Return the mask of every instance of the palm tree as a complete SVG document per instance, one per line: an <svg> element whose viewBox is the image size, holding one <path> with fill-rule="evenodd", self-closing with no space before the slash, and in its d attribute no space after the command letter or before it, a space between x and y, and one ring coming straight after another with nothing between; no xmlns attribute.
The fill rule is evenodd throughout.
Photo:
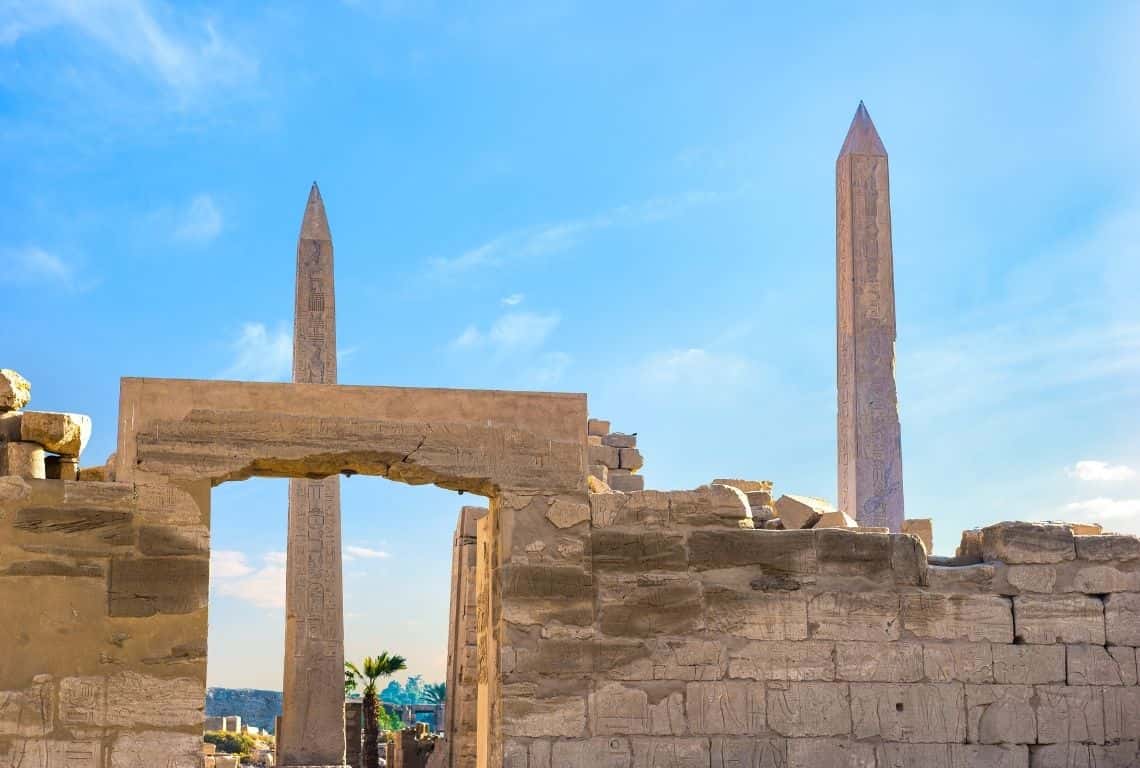
<svg viewBox="0 0 1140 768"><path fill-rule="evenodd" d="M357 678L361 676L359 669L351 662L345 661L345 696L347 698L357 690Z"/></svg>
<svg viewBox="0 0 1140 768"><path fill-rule="evenodd" d="M391 655L386 651L375 657L364 657L361 670L351 663L346 663L346 690L348 686L347 678L350 673L353 677L353 688L358 679L363 678L366 682L363 691L364 738L364 765L368 768L377 768L379 760L378 738L379 734L378 714L377 683L378 678L391 676L395 672L406 669L406 659L398 655Z"/></svg>
<svg viewBox="0 0 1140 768"><path fill-rule="evenodd" d="M436 705L440 705L444 703L446 698L446 684L443 683L425 685L424 692L424 698L427 703Z"/></svg>

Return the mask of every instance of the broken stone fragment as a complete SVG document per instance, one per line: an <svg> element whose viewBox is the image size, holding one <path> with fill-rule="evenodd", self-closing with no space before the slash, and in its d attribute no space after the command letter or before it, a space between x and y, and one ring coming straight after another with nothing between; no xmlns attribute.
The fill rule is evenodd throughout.
<svg viewBox="0 0 1140 768"><path fill-rule="evenodd" d="M588 419L587 426L587 434L590 436L596 436L600 437L610 433L610 423L608 420L596 419Z"/></svg>
<svg viewBox="0 0 1140 768"><path fill-rule="evenodd" d="M636 448L636 434L631 435L622 433L611 433L606 435L602 439L603 445L615 448Z"/></svg>
<svg viewBox="0 0 1140 768"><path fill-rule="evenodd" d="M627 493L644 490L644 476L633 474L629 470L621 469L611 469L608 474L608 484L613 490Z"/></svg>
<svg viewBox="0 0 1140 768"><path fill-rule="evenodd" d="M590 445L588 448L588 456L591 464L601 464L611 469L618 469L620 466L619 449L611 446L602 445L598 446Z"/></svg>
<svg viewBox="0 0 1140 768"><path fill-rule="evenodd" d="M910 534L919 538L928 554L932 553L933 549L933 537L932 520L928 518L923 519L905 519L902 525L901 532L905 534Z"/></svg>
<svg viewBox="0 0 1140 768"><path fill-rule="evenodd" d="M22 442L2 442L0 446L0 476L16 476L28 479L45 479L45 456L43 448L39 444Z"/></svg>
<svg viewBox="0 0 1140 768"><path fill-rule="evenodd" d="M1100 524L1094 523L1067 523L1074 535L1079 535L1083 536L1092 535L1099 535L1103 532L1103 528Z"/></svg>
<svg viewBox="0 0 1140 768"><path fill-rule="evenodd" d="M783 521L777 517L766 520L763 524L763 528L767 530L784 530L784 526Z"/></svg>
<svg viewBox="0 0 1140 768"><path fill-rule="evenodd" d="M834 511L821 514L818 520L812 528L857 528L857 523L851 517L840 511Z"/></svg>
<svg viewBox="0 0 1140 768"><path fill-rule="evenodd" d="M712 480L712 484L725 485L731 486L736 488L747 494L754 492L766 492L771 493L773 485L772 481L762 480L728 479L720 478Z"/></svg>
<svg viewBox="0 0 1140 768"><path fill-rule="evenodd" d="M605 481L594 475L590 475L588 478L588 488L591 493L613 493L613 491Z"/></svg>
<svg viewBox="0 0 1140 768"><path fill-rule="evenodd" d="M593 464L590 470L590 476L597 478L602 482L608 484L608 480L609 468L602 464Z"/></svg>
<svg viewBox="0 0 1140 768"><path fill-rule="evenodd" d="M50 412L26 412L20 414L20 433L22 441L38 443L50 452L69 457L78 457L91 433L91 421L89 416L77 414Z"/></svg>
<svg viewBox="0 0 1140 768"><path fill-rule="evenodd" d="M812 497L784 494L775 503L775 511L784 524L785 529L809 528L816 524L823 514L836 511L834 506L822 499Z"/></svg>
<svg viewBox="0 0 1140 768"><path fill-rule="evenodd" d="M10 369L0 369L0 411L7 411L23 409L30 401L30 383L18 373Z"/></svg>
<svg viewBox="0 0 1140 768"><path fill-rule="evenodd" d="M620 468L635 471L642 468L644 463L643 457L638 449L634 448L621 448L619 451L619 460Z"/></svg>
<svg viewBox="0 0 1140 768"><path fill-rule="evenodd" d="M986 527L982 530L981 553L984 561L1002 561L1008 564L1031 563L1056 563L1076 558L1074 535L1068 525L1060 524L1017 522L1004 522Z"/></svg>
<svg viewBox="0 0 1140 768"><path fill-rule="evenodd" d="M47 479L67 480L78 481L78 459L54 455L49 455L45 457L45 474Z"/></svg>

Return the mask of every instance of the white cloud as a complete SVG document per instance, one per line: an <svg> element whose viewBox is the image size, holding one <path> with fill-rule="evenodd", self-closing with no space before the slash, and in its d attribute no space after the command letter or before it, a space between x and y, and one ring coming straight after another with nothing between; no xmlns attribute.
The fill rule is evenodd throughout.
<svg viewBox="0 0 1140 768"><path fill-rule="evenodd" d="M342 556L345 559L352 559L356 558L369 559L381 559L390 557L388 552L367 547L354 545L349 545L344 547L344 552Z"/></svg>
<svg viewBox="0 0 1140 768"><path fill-rule="evenodd" d="M3 261L10 266L3 270L4 279L28 281L47 281L70 285L74 276L74 269L59 256L36 246L28 246L21 248L4 250Z"/></svg>
<svg viewBox="0 0 1140 768"><path fill-rule="evenodd" d="M285 606L286 574L284 563L284 553L272 552L262 555L263 563L254 569L243 552L222 550L211 552L211 585L217 594L241 600L264 608L279 608Z"/></svg>
<svg viewBox="0 0 1140 768"><path fill-rule="evenodd" d="M1117 499L1106 497L1098 497L1066 504L1064 508L1065 514L1074 522L1094 522L1102 524L1106 532L1140 534L1140 498Z"/></svg>
<svg viewBox="0 0 1140 768"><path fill-rule="evenodd" d="M71 0L9 0L4 6L5 17L0 23L0 44L12 44L28 36L54 28L65 28L75 31L114 57L131 65L145 76L159 83L184 103L208 93L220 86L233 84L256 75L257 66L247 53L239 50L219 34L212 19L192 18L175 7L158 6L145 0L102 0L98 2Z"/></svg>
<svg viewBox="0 0 1140 768"><path fill-rule="evenodd" d="M1070 467L1066 468L1066 472L1069 476L1084 481L1117 481L1132 478L1136 473L1132 468L1122 465L1111 465L1105 461L1083 460Z"/></svg>
<svg viewBox="0 0 1140 768"><path fill-rule="evenodd" d="M292 361L292 341L291 334L281 326L274 333L269 331L264 324L253 322L244 324L237 339L230 343L234 356L232 364L218 374L218 378L227 379L262 381L278 381L285 380L291 371Z"/></svg>
<svg viewBox="0 0 1140 768"><path fill-rule="evenodd" d="M724 386L743 382L752 370L752 365L748 360L734 355L714 353L702 348L687 348L670 350L650 357L643 361L638 368L639 377L645 386L669 388L679 386Z"/></svg>
<svg viewBox="0 0 1140 768"><path fill-rule="evenodd" d="M521 303L524 299L525 295L521 293L515 293L501 299L501 304L508 306L515 306Z"/></svg>
<svg viewBox="0 0 1140 768"><path fill-rule="evenodd" d="M221 231L223 223L223 218L220 210L211 196L207 194L202 194L195 197L179 216L180 221L175 232L175 238L182 241L200 243L208 242L216 238Z"/></svg>
<svg viewBox="0 0 1140 768"><path fill-rule="evenodd" d="M654 198L637 203L620 206L592 216L511 232L494 238L455 257L430 259L429 263L434 274L446 277L481 267L497 267L515 261L538 257L570 249L590 234L622 226L635 226L669 219L694 206L716 200L719 196L704 192L695 191L676 196Z"/></svg>
<svg viewBox="0 0 1140 768"><path fill-rule="evenodd" d="M552 352L543 356L538 365L527 372L527 379L536 386L549 386L560 380L572 361L571 355L561 352Z"/></svg>
<svg viewBox="0 0 1140 768"><path fill-rule="evenodd" d="M487 331L481 331L474 325L468 326L452 343L454 347L467 348L486 347L499 354L506 354L534 349L542 345L561 320L557 314L543 314L528 312L516 312L503 315L496 319Z"/></svg>

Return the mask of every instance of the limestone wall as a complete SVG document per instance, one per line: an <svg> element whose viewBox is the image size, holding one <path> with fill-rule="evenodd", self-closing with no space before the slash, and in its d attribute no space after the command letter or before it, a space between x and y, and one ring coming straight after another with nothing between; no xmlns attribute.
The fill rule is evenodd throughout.
<svg viewBox="0 0 1140 768"><path fill-rule="evenodd" d="M1140 644L1140 539L1122 536L1075 536L1066 525L1003 524L983 530L978 563L932 567L916 537L835 529L788 531L752 530L747 502L737 490L715 485L694 491L591 495L591 551L580 578L559 574L563 611L583 600L597 607L590 627L555 619L510 621L502 662L504 693L531 693L532 700L504 698L504 764L516 768L692 766L696 768L872 766L958 767L1134 766L1140 763L1140 689L1137 685L1137 648Z"/></svg>
<svg viewBox="0 0 1140 768"><path fill-rule="evenodd" d="M453 545L451 605L447 665L447 695L444 729L447 739L447 755L446 762L448 766L474 766L476 757L476 708L478 673L477 666L476 605L476 551L477 521L487 515L488 509L468 506L461 509Z"/></svg>

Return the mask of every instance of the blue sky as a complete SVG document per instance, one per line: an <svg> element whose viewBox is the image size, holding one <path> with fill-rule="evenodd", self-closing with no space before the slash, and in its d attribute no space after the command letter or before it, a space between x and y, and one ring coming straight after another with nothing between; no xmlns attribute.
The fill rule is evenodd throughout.
<svg viewBox="0 0 1140 768"><path fill-rule="evenodd" d="M33 408L88 412L97 425L84 463L99 463L113 450L119 376L286 379L288 375L295 243L310 182L320 182L335 240L342 383L540 389L589 392L591 412L639 435L651 488L689 488L721 475L774 479L778 491L835 497L834 160L859 99L865 100L890 154L898 324L897 362L907 516L935 518L936 552L951 553L961 529L1004 519L1103 519L1110 528L1140 532L1140 308L1140 15L1133 4L962 3L954 9L822 2L770 10L751 3L437 4L428 2L220 3L149 0L0 0L0 283L0 365L19 369L33 382ZM384 648L409 656L411 671L442 679L451 531L464 496L360 477L344 481L346 640L352 658ZM285 482L261 480L223 486L214 493L210 684L280 687Z"/></svg>

